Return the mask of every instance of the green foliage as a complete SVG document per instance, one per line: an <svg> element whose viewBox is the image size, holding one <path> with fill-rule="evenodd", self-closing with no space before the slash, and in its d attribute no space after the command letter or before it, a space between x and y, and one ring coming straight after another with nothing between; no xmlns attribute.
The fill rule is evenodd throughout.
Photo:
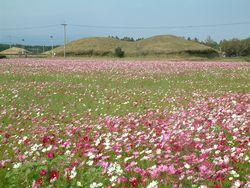
<svg viewBox="0 0 250 188"><path fill-rule="evenodd" d="M220 50L218 49L220 48L218 43L215 41L209 36L203 43L203 44L208 46L214 49Z"/></svg>
<svg viewBox="0 0 250 188"><path fill-rule="evenodd" d="M63 166L63 163L66 167L65 161L67 161L67 159L63 157L58 157L54 159L49 161L48 162L48 166L44 165L39 165L38 163L30 162L22 164L19 168L11 168L7 170L4 178L4 186L12 188L17 187L15 186L20 185L20 187L29 187L37 180L42 178L40 175L41 170L46 170L47 172L46 176L43 177L44 184L42 185L45 187L49 186L48 182L49 180L49 173L54 169L59 169L60 174L59 178L54 184L55 187L62 187L66 186L71 187L75 187L77 186L77 182L81 182L82 187L89 187L89 186L92 182L96 182L101 183L106 186L109 182L109 180L102 175L103 168L99 167L92 167L79 169L81 170L77 172L78 180L68 180L67 177L62 176L65 172ZM57 168L60 166L62 168Z"/></svg>
<svg viewBox="0 0 250 188"><path fill-rule="evenodd" d="M0 59L2 59L6 58L6 56L1 54L0 55Z"/></svg>
<svg viewBox="0 0 250 188"><path fill-rule="evenodd" d="M120 47L117 47L115 50L115 56L120 58L124 57L125 53Z"/></svg>
<svg viewBox="0 0 250 188"><path fill-rule="evenodd" d="M10 46L7 44L0 44L0 52L5 50L9 48Z"/></svg>
<svg viewBox="0 0 250 188"><path fill-rule="evenodd" d="M31 163L24 163L26 164L22 164L19 168L16 169L12 168L8 170L5 176L6 183L8 186L9 187L16 187L16 185L20 185L20 187L28 187L33 184L31 183L35 180L33 179L38 179L39 175L38 174L40 173L34 173L35 171L36 165Z"/></svg>
<svg viewBox="0 0 250 188"><path fill-rule="evenodd" d="M190 39L192 38L188 37L188 40L197 42L204 45L208 46L214 49L222 52L224 56L229 57L237 57L244 56L242 57L249 56L250 56L250 38L245 39L241 40L236 38L229 40L224 40L219 43L218 43L209 36L205 41L200 41L196 38L194 39ZM248 59L249 58L246 58L246 62ZM192 51L191 53L193 53Z"/></svg>
<svg viewBox="0 0 250 188"><path fill-rule="evenodd" d="M250 38L242 40L237 39L225 40L221 41L220 45L221 47L222 52L228 57L245 56L250 56Z"/></svg>
<svg viewBox="0 0 250 188"><path fill-rule="evenodd" d="M145 38L139 38L135 39L132 37L126 37L126 36L122 38L120 38L117 36L109 36L109 38L111 38L123 41L133 42L142 40Z"/></svg>
<svg viewBox="0 0 250 188"><path fill-rule="evenodd" d="M219 55L217 51L211 48L212 49L204 50L200 51L202 50L192 50L194 51L188 50L184 52L188 54L189 54L189 55L198 57L211 58L219 57Z"/></svg>
<svg viewBox="0 0 250 188"><path fill-rule="evenodd" d="M250 62L250 56L246 56L248 57L244 57L244 61L249 62Z"/></svg>

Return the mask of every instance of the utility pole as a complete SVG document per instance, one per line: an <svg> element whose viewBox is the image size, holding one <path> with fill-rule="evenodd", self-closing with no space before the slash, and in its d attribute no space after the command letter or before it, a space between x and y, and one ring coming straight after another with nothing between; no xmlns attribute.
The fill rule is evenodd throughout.
<svg viewBox="0 0 250 188"><path fill-rule="evenodd" d="M11 49L12 45L12 36L10 35L8 36L10 41L9 47L10 46Z"/></svg>
<svg viewBox="0 0 250 188"><path fill-rule="evenodd" d="M25 40L23 38L22 40L23 44L23 48L21 43L22 51L22 55L24 55L25 51L24 53L25 47L25 43L24 45Z"/></svg>
<svg viewBox="0 0 250 188"><path fill-rule="evenodd" d="M66 28L67 24L65 22L64 24L60 24L64 27L64 59L66 56L66 45L67 41Z"/></svg>
<svg viewBox="0 0 250 188"><path fill-rule="evenodd" d="M53 36L52 35L50 36L51 40L51 47L52 55L52 59L54 56L54 47Z"/></svg>

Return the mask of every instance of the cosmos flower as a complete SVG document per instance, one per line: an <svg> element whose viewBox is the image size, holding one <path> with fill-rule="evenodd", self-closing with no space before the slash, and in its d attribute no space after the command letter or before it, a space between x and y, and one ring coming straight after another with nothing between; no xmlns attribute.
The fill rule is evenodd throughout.
<svg viewBox="0 0 250 188"><path fill-rule="evenodd" d="M49 178L51 183L52 183L57 180L59 179L59 172L55 170L52 170L50 173L50 177Z"/></svg>
<svg viewBox="0 0 250 188"><path fill-rule="evenodd" d="M0 74L7 79L13 79L11 84L1 83L0 88L0 101L4 101L4 105L0 106L0 139L0 147L4 148L0 162L0 173L16 173L28 166L30 173L29 186L38 187L42 185L50 186L59 179L71 186L83 186L83 174L100 179L93 179L90 187L139 187L162 187L170 185L174 187L180 187L185 183L189 183L196 187L204 188L213 185L217 188L227 185L233 187L249 187L249 176L243 168L249 164L249 126L250 98L247 88L248 73L250 64L238 62L210 62L134 61L101 61L29 59L7 59L0 61ZM231 85L222 85L215 89L210 90L213 85L213 79L245 80L244 84L237 83L237 92L231 91ZM175 91L169 91L162 86L164 82ZM196 89L197 84L205 84L203 89ZM209 77L209 79L204 83L203 79ZM26 78L23 83L19 78Z"/></svg>
<svg viewBox="0 0 250 188"><path fill-rule="evenodd" d="M147 184L147 188L157 188L158 186L158 182L156 181L152 181L148 186Z"/></svg>

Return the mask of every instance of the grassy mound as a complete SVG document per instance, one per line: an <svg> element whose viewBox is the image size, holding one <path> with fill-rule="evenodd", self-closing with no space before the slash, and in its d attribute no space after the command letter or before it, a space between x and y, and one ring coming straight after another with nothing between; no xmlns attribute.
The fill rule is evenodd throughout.
<svg viewBox="0 0 250 188"><path fill-rule="evenodd" d="M207 57L216 56L219 54L215 50L211 48L193 41L189 41L181 37L174 36L168 35L163 35L161 36L157 36L142 40L134 42L124 41L112 38L100 37L81 39L67 44L67 49L66 51L67 55L76 56L114 56L115 49L119 47L125 52L125 56L129 57L148 56L167 56L173 54L186 54L194 56L203 56ZM63 46L58 47L54 50L59 57L63 54Z"/></svg>
<svg viewBox="0 0 250 188"><path fill-rule="evenodd" d="M10 48L0 52L1 55L15 55L26 54L30 53L30 52L22 48L15 47L11 47L13 48Z"/></svg>

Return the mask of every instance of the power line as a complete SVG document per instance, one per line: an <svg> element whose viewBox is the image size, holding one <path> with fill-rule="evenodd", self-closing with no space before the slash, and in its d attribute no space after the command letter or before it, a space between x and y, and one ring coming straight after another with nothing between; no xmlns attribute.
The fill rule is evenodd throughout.
<svg viewBox="0 0 250 188"><path fill-rule="evenodd" d="M104 26L90 25L86 25L68 24L71 26L77 27L94 28L99 29L97 28L104 29L140 29L144 30L150 29L148 30L155 29L177 29L194 28L198 28L213 27L230 26L241 25L245 25L250 24L250 21L245 21L247 22L242 22L226 23L216 24L198 25L194 25L176 26L157 26L153 27L145 26L138 26L140 27L134 26L136 27L130 26Z"/></svg>
<svg viewBox="0 0 250 188"><path fill-rule="evenodd" d="M40 26L26 27L17 27L13 28L15 27L11 28L4 28L0 29L2 31L17 30L28 30L39 29L50 28L54 27L58 27L61 25L57 24L59 25L46 25Z"/></svg>
<svg viewBox="0 0 250 188"><path fill-rule="evenodd" d="M114 26L96 25L90 25L72 24L68 24L69 26L78 27L90 28L103 29L139 29L143 30L158 29L178 29L193 28L197 28L216 27L230 26L241 25L245 25L250 24L250 21L247 21L243 22L237 22L227 23L213 24L195 25L186 25L168 26ZM32 27L22 27L8 28L4 28L0 29L1 31L16 30L26 30L41 29L54 27L58 27L61 25L57 24L55 24L53 25L34 26Z"/></svg>

